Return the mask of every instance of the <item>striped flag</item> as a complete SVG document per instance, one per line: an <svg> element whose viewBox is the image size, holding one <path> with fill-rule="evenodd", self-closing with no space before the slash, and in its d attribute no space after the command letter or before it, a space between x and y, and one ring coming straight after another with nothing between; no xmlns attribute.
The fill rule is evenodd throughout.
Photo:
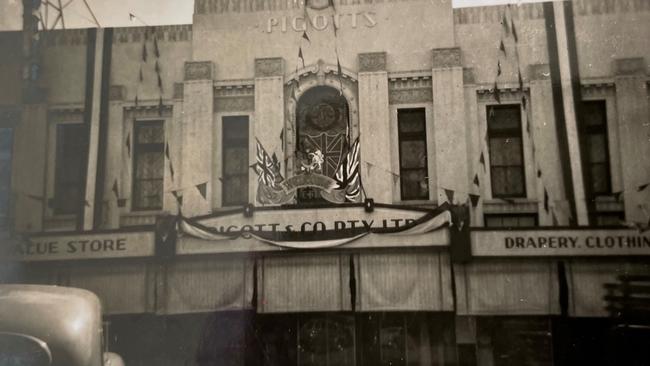
<svg viewBox="0 0 650 366"><path fill-rule="evenodd" d="M348 201L357 201L360 195L361 186L359 169L360 155L359 138L357 138L350 148L345 157L340 164L337 170L335 177L339 189L345 189L345 196Z"/></svg>

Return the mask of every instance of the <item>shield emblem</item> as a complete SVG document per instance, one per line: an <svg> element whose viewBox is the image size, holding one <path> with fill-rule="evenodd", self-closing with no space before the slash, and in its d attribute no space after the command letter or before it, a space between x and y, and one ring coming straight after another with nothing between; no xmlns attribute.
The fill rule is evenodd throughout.
<svg viewBox="0 0 650 366"><path fill-rule="evenodd" d="M322 133L317 135L301 135L301 145L305 152L313 152L320 149L324 156L324 162L322 168L322 174L329 177L333 177L335 174L342 157L345 144L345 133L334 134Z"/></svg>

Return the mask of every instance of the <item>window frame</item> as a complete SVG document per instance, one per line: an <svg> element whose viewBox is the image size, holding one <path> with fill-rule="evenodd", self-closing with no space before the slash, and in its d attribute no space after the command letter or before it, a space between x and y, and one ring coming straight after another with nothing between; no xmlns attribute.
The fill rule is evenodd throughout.
<svg viewBox="0 0 650 366"><path fill-rule="evenodd" d="M487 138L486 144L488 155L489 174L490 180L490 190L491 198L495 199L508 198L528 198L528 189L526 167L525 139L523 126L523 117L520 103L511 103L509 104L485 104L486 122L486 134ZM495 189L493 169L493 153L490 142L492 137L509 138L516 137L520 139L520 159L521 163L519 166L522 178L521 182L522 190L521 194L496 194ZM519 122L515 132L515 128L511 128L504 132L501 130L494 134L490 127L490 109L510 109L516 109L519 117ZM504 165L498 167L503 167L507 168L516 167L516 165Z"/></svg>
<svg viewBox="0 0 650 366"><path fill-rule="evenodd" d="M397 163L399 171L399 197L401 201L427 201L431 200L431 191L429 165L429 147L427 141L427 107L403 107L401 108L396 108L396 128L398 144L397 147ZM402 175L405 170L411 171L416 170L424 170L425 172L427 191L426 197L405 197L404 192ZM424 142L425 153L424 168L402 168L402 143L407 141L420 141ZM412 133L405 133L400 130L400 112L412 112L415 111L421 111L424 118L422 132Z"/></svg>
<svg viewBox="0 0 650 366"><path fill-rule="evenodd" d="M163 209L164 205L165 168L166 163L165 150L166 141L165 124L165 118L159 119L133 119L132 136L132 153L131 180L131 211L136 212L159 211ZM136 171L137 169L139 156L141 152L157 152L156 146L160 144L160 152L163 158L163 169L160 180L162 185L161 191L162 195L160 202L160 206L152 207L139 207L136 203L138 200L136 196L137 194L136 186L137 176ZM150 143L142 144L138 143L138 135L139 129L143 126L148 126L160 124L163 130L163 143ZM141 151L142 147L141 145L146 145L147 151Z"/></svg>
<svg viewBox="0 0 650 366"><path fill-rule="evenodd" d="M250 201L250 193L248 189L248 184L245 190L246 196L244 200L240 202L228 201L226 191L227 187L226 183L227 177L225 172L226 158L226 149L234 147L235 148L246 148L248 156L246 160L250 162L250 147L251 119L249 115L245 114L238 115L224 115L219 118L221 134L220 138L221 146L221 157L220 161L221 165L221 187L220 191L221 195L221 202L223 207L229 207L245 205ZM241 122L234 122L238 119L246 119L246 138L237 139L241 145L226 146L226 122L228 119L232 119L234 123L243 123ZM247 165L245 180L248 183L251 175ZM234 175L233 176L244 176L244 174Z"/></svg>
<svg viewBox="0 0 650 366"><path fill-rule="evenodd" d="M602 123L597 126L588 126L584 119L585 115L582 113L583 119L579 120L580 126L580 151L583 157L583 169L587 169L584 176L589 180L584 183L589 185L588 191L591 195L592 200L600 196L611 196L613 191L612 172L612 158L610 149L607 100L603 99L592 99L590 100L582 100L580 107L584 110L586 104L596 105L597 104L601 107L602 113ZM606 158L604 163L595 163L589 160L589 156L590 146L587 138L594 135L601 135L604 141L604 151ZM594 192L594 185L592 166L600 164L604 164L607 172L606 181L606 188L604 192Z"/></svg>

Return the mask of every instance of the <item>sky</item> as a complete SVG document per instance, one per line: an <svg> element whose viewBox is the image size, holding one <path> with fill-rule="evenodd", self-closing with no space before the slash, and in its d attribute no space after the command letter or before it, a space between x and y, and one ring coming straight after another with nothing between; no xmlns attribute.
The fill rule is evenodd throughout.
<svg viewBox="0 0 650 366"><path fill-rule="evenodd" d="M86 0L102 27L119 27L172 24L192 24L193 0ZM62 4L71 3L64 9L64 19L66 28L86 28L95 26L90 13L84 4L84 0L60 0ZM0 30L20 30L22 25L22 0L0 0ZM482 6L512 3L534 2L540 0L451 0L454 7ZM48 16L50 24L54 21L52 10ZM137 18L130 19L129 13L135 14ZM49 0L53 3L57 4L59 0Z"/></svg>

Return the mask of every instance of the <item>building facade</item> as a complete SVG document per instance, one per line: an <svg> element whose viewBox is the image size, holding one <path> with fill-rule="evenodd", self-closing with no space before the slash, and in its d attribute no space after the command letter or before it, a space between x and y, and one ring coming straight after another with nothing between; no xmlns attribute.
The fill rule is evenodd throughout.
<svg viewBox="0 0 650 366"><path fill-rule="evenodd" d="M650 3L634 0L597 0L453 9L448 0L362 1L196 0L193 25L0 33L0 208L3 282L54 284L90 289L103 300L107 347L123 356L128 365L542 365L646 363L647 332L618 331L621 325L644 325L648 315L623 319L614 315L628 304L626 288L650 276L650 109L648 89Z"/></svg>

